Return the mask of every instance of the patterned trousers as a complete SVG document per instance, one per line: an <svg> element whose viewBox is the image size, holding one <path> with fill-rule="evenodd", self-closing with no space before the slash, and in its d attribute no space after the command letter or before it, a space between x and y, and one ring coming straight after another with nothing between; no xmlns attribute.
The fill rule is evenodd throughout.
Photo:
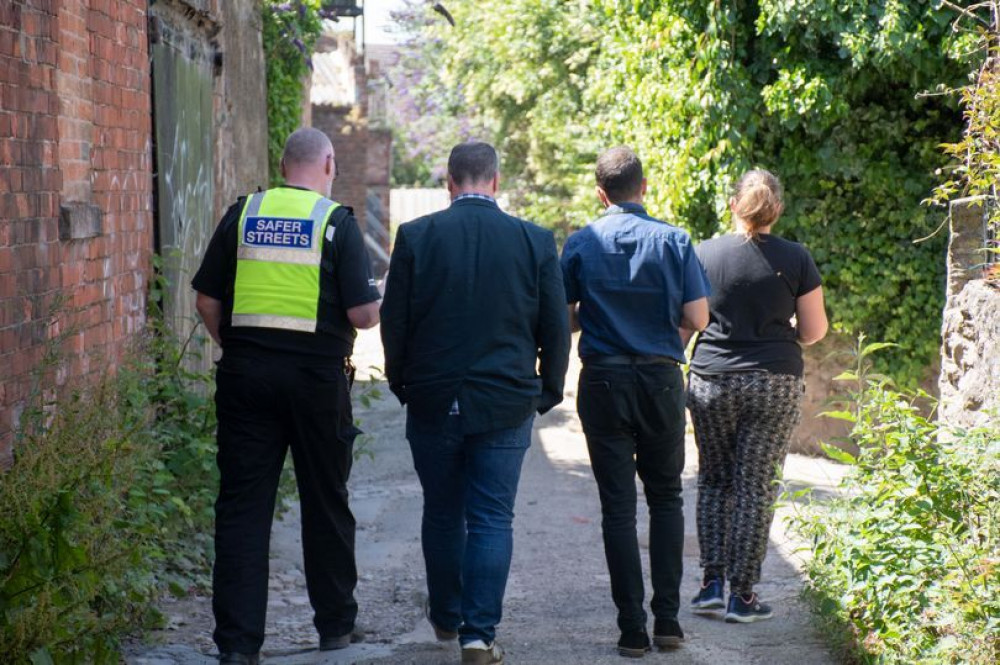
<svg viewBox="0 0 1000 665"><path fill-rule="evenodd" d="M732 592L748 595L760 578L761 565L765 556L778 488L776 481L786 454L791 436L800 419L804 381L796 376L757 371L714 375L690 375L687 404L691 414L699 456L697 523L701 563L706 578L729 578Z"/></svg>

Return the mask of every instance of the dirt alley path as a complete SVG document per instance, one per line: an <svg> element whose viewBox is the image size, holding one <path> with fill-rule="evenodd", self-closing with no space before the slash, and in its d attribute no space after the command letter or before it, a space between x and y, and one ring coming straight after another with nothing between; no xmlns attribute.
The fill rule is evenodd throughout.
<svg viewBox="0 0 1000 665"><path fill-rule="evenodd" d="M386 390L387 398L355 411L372 440L373 457L357 461L351 479L351 500L358 522L357 536L359 627L367 632L367 641L338 652L318 652L302 572L298 512L293 509L273 528L270 592L264 661L273 665L301 665L347 663L428 665L459 662L457 644L438 644L421 612L425 591L420 541L421 493L404 436L404 411ZM504 646L509 665L616 664L631 662L616 655L617 632L601 538L599 501L575 407L578 362L571 364L565 402L536 422L532 445L525 460L516 507L514 557L498 641ZM759 595L776 608L774 620L750 625L729 625L720 620L695 616L683 605L679 618L687 638L681 650L649 653L641 662L680 665L739 663L746 665L834 665L834 661L810 625L806 609L797 596L802 585L796 567L795 543L788 538L781 518L795 507L782 507L775 521ZM126 660L130 665L210 665L217 662L211 632L213 625L208 597L164 601L162 609L170 621L168 628L151 636L147 643L130 647ZM682 604L695 594L700 576L694 514L697 455L689 434L684 496L686 521L685 566ZM843 469L828 461L790 455L785 467L785 482L826 492L836 483ZM361 369L382 363L377 329L361 334L354 359ZM640 505L639 526L648 586L647 536L648 518Z"/></svg>

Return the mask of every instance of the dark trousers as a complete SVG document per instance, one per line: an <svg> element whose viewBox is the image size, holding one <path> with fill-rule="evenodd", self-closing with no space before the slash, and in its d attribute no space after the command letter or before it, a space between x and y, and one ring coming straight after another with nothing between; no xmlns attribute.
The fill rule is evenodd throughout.
<svg viewBox="0 0 1000 665"><path fill-rule="evenodd" d="M344 635L353 629L358 607L353 596L357 576L354 555L355 521L348 504L347 482L352 464L353 441L358 433L352 421L349 387L341 361L319 361L265 353L225 353L218 367L216 401L218 417L218 462L221 489L216 504L216 557L213 576L213 609L216 621L215 640L220 652L257 653L264 640L269 568L269 542L278 484L287 449L291 447L301 505L305 575L316 627L322 637Z"/></svg>
<svg viewBox="0 0 1000 665"><path fill-rule="evenodd" d="M690 409L699 456L697 519L701 561L705 578L729 578L732 592L749 595L760 578L762 563L765 557L778 489L777 480L795 428L800 419L804 383L801 377L759 371L700 376L690 374L687 404Z"/></svg>
<svg viewBox="0 0 1000 665"><path fill-rule="evenodd" d="M601 500L603 536L614 601L618 610L618 626L623 631L645 629L647 615L643 608L644 584L636 530L636 472L642 480L650 517L650 540L649 553L653 594L651 609L657 619L675 619L678 613L684 536L681 474L683 470L685 422L683 376L678 366L661 364L610 367L585 364L580 377L578 407Z"/></svg>

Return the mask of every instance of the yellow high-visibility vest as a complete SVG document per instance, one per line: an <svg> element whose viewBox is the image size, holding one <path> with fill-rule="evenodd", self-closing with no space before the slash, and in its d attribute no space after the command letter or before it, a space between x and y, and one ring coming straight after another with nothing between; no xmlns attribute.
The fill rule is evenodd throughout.
<svg viewBox="0 0 1000 665"><path fill-rule="evenodd" d="M232 326L273 328L316 333L320 294L320 268L323 243L332 241L335 228L329 221L339 204L312 191L282 187L252 194L245 203L239 223Z"/></svg>

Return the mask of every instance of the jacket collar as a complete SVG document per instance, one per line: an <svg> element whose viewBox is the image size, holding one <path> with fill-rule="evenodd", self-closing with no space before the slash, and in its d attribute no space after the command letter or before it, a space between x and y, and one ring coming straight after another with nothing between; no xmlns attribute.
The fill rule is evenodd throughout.
<svg viewBox="0 0 1000 665"><path fill-rule="evenodd" d="M607 208L601 215L626 214L640 214L644 215L648 214L642 204L630 202L624 202L617 204L613 204Z"/></svg>
<svg viewBox="0 0 1000 665"><path fill-rule="evenodd" d="M481 206L495 209L499 209L499 206L495 200L480 198L469 197L454 200L450 203L452 207L459 206Z"/></svg>

